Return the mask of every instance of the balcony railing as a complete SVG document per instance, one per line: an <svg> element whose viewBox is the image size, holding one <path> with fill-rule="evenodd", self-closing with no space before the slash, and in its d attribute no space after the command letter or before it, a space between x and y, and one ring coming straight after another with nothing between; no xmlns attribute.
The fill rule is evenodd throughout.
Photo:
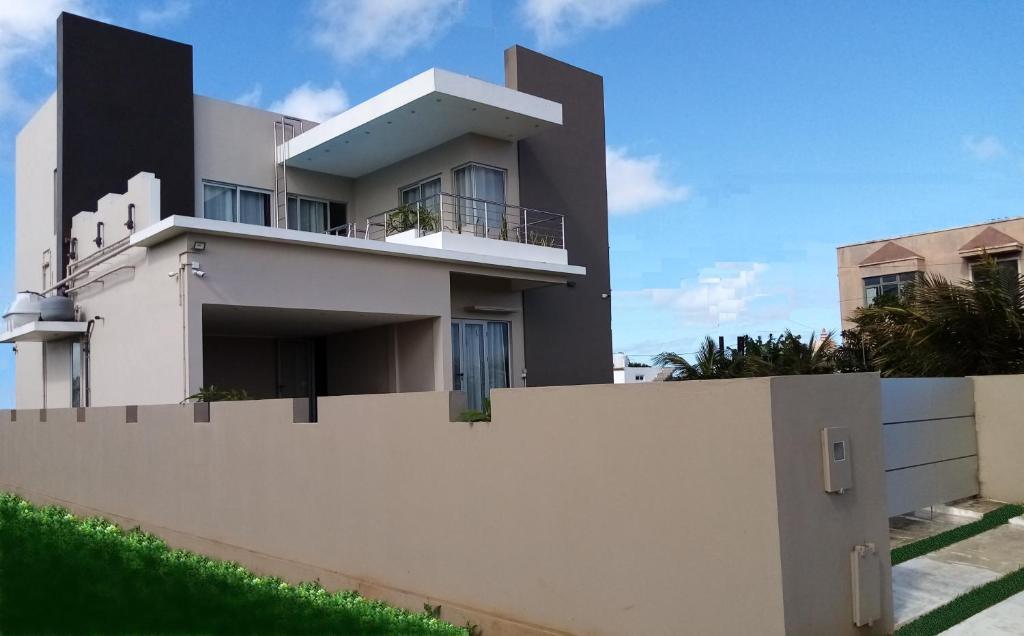
<svg viewBox="0 0 1024 636"><path fill-rule="evenodd" d="M329 229L327 233L332 235L383 241L390 236L415 231L418 237L440 232L457 233L513 242L565 249L564 215L503 203L445 193L440 193L371 216L363 222L346 224Z"/></svg>

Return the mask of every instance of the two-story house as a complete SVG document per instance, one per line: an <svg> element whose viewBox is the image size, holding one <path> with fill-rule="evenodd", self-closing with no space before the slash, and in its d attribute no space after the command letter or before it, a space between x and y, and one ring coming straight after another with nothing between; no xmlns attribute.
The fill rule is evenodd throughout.
<svg viewBox="0 0 1024 636"><path fill-rule="evenodd" d="M313 122L193 94L192 47L64 13L58 20L57 90L16 137L16 284L20 294L0 340L16 343L16 407L25 408L172 403L212 385L262 398L440 390L465 390L469 407L480 408L492 387L610 382L610 323L603 90L601 77L517 46L505 51L505 86L437 69L427 70L323 122ZM36 311L62 295L67 312Z"/></svg>

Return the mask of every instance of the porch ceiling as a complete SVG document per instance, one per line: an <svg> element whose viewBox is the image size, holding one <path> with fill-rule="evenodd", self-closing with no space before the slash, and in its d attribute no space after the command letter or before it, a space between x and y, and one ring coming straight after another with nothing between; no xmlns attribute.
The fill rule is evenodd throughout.
<svg viewBox="0 0 1024 636"><path fill-rule="evenodd" d="M468 133L473 133L508 141L515 141L562 123L561 104L477 79L437 69L430 69L296 136L281 149L290 166L353 178L359 177Z"/></svg>
<svg viewBox="0 0 1024 636"><path fill-rule="evenodd" d="M427 318L431 316L384 314L307 309L277 308L221 305L203 305L203 335L289 338L294 337L314 337Z"/></svg>

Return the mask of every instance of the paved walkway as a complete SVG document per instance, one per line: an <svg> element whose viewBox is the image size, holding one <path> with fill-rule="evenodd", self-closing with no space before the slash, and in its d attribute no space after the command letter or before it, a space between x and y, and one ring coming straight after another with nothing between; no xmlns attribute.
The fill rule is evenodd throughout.
<svg viewBox="0 0 1024 636"><path fill-rule="evenodd" d="M893 567L894 607L896 624L902 625L942 605L969 590L1019 569L1024 563L1024 525L1008 524ZM962 507L950 508L924 519L911 516L893 519L891 532L893 547L975 520L980 514L1001 504L977 500ZM972 631L948 632L963 634L1024 635L1024 597L1018 595L977 615L957 628Z"/></svg>

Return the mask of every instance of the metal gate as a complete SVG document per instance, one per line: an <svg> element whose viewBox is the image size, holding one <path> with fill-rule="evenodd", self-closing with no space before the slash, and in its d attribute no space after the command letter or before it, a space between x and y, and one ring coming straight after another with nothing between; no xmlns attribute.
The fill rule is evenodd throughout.
<svg viewBox="0 0 1024 636"><path fill-rule="evenodd" d="M977 446L974 412L973 384L969 378L914 378L910 379L881 379L883 433L886 459L886 475L889 515L892 516L978 494L979 490Z"/></svg>

